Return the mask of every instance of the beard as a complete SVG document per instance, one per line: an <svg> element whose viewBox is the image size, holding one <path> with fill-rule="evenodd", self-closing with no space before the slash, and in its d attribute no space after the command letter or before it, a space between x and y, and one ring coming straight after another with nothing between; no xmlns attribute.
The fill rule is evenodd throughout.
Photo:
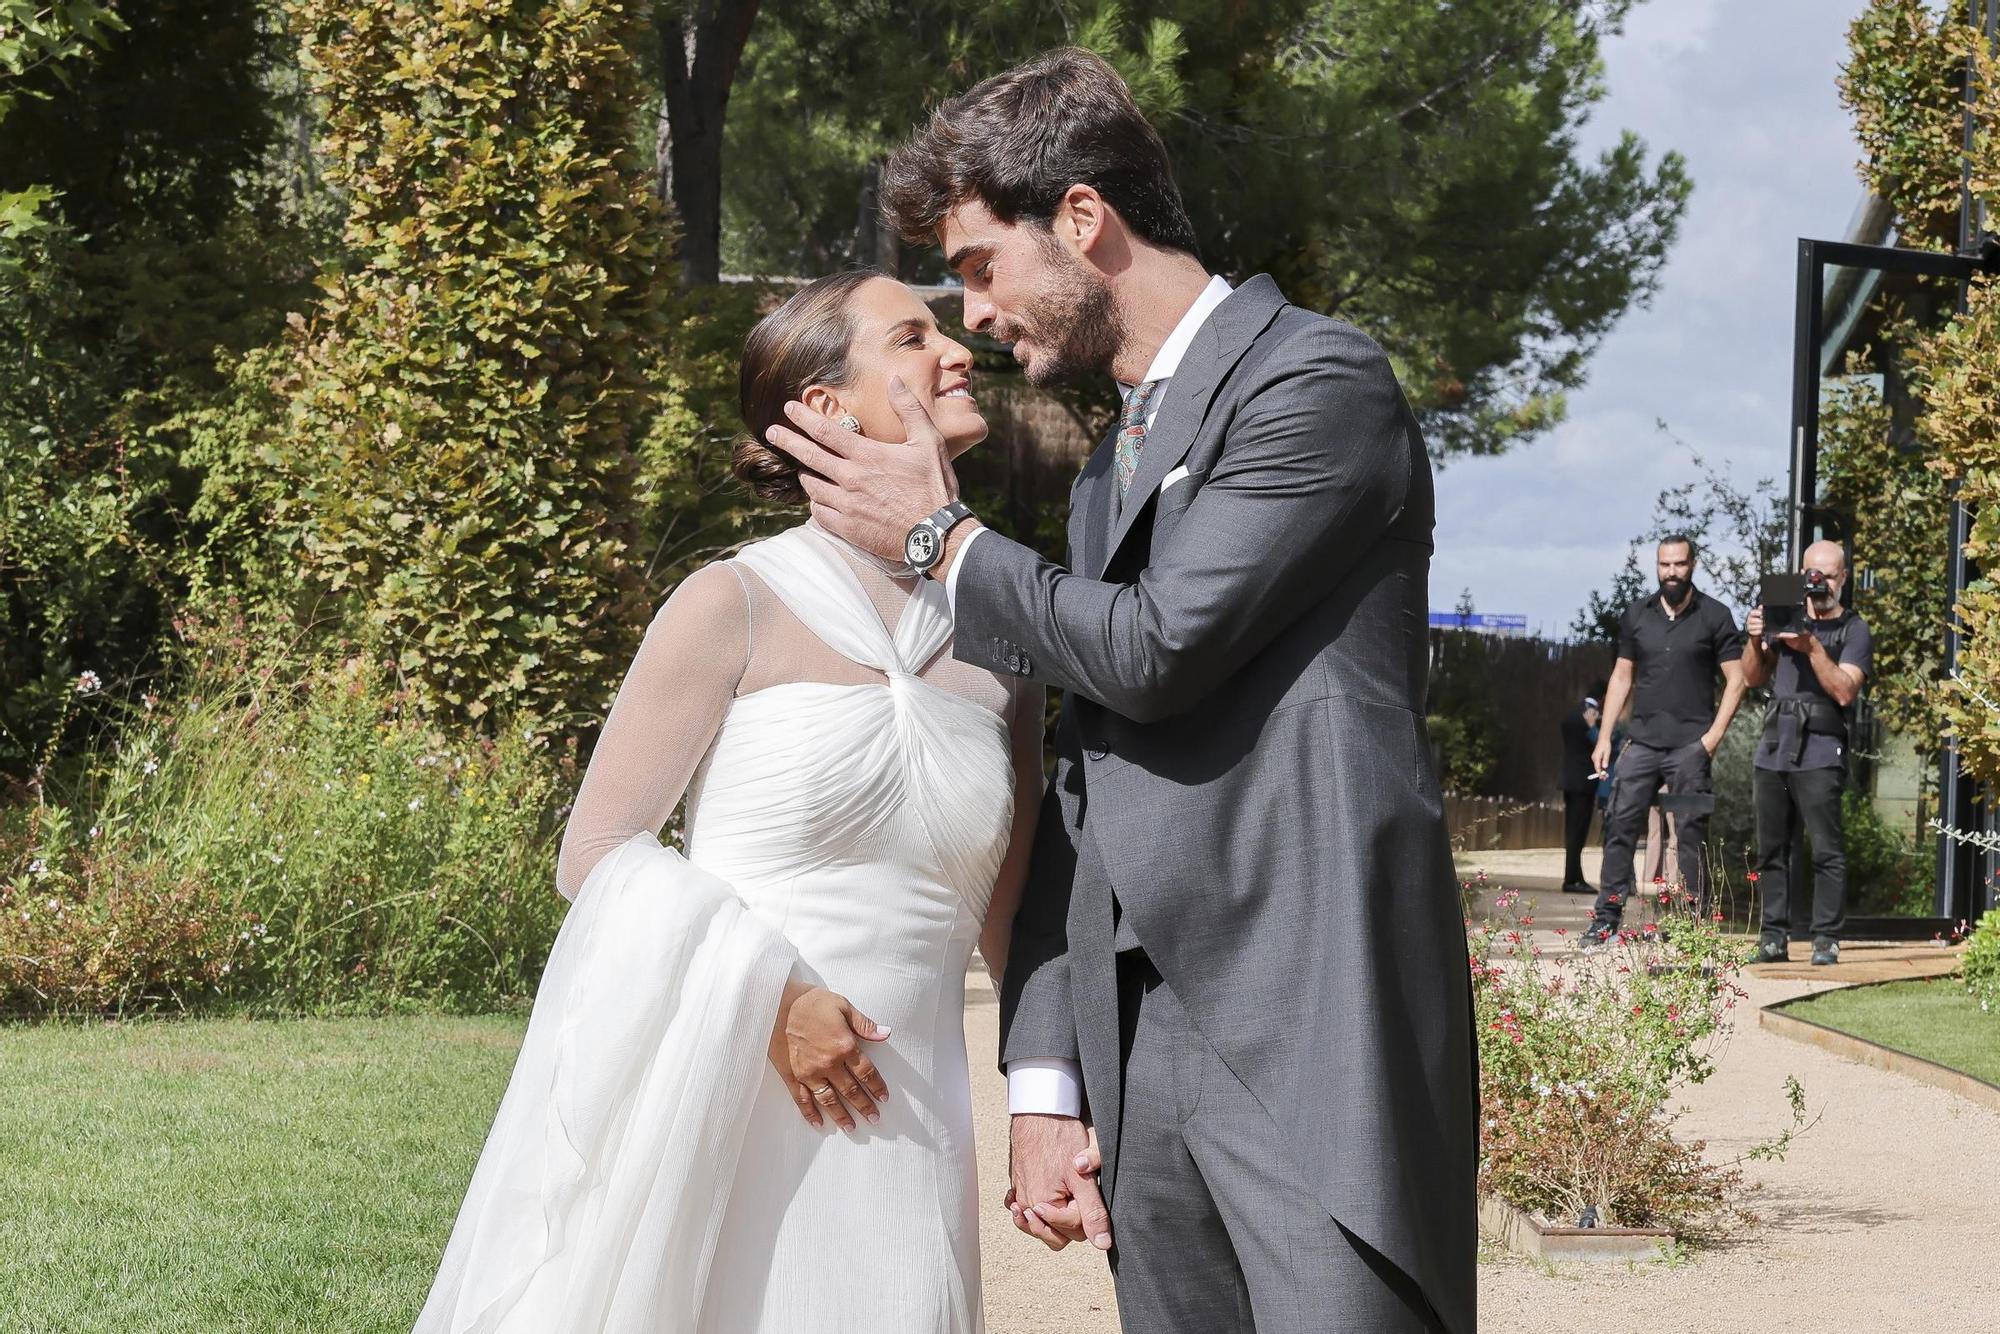
<svg viewBox="0 0 2000 1334"><path fill-rule="evenodd" d="M1026 304L1010 333L1013 341L1024 338L1034 346L1037 356L1023 370L1028 383L1042 388L1108 373L1125 340L1125 327L1109 286L1075 260L1050 238L1044 249L1053 271L1048 289Z"/></svg>
<svg viewBox="0 0 2000 1334"><path fill-rule="evenodd" d="M1691 586L1691 581L1682 579L1667 579L1660 582L1660 592L1669 604L1677 604L1686 596Z"/></svg>

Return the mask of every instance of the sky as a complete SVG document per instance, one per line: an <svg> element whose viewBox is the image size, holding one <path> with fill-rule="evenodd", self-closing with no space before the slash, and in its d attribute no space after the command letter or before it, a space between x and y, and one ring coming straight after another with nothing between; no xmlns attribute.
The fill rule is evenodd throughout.
<svg viewBox="0 0 2000 1334"><path fill-rule="evenodd" d="M1560 639L1592 590L1607 588L1633 537L1652 530L1651 512L1659 491L1697 477L1694 454L1745 484L1768 475L1785 484L1797 238L1840 239L1863 192L1854 169L1859 153L1835 87L1847 27L1864 0L1643 0L1604 51L1607 92L1580 136L1580 150L1593 156L1629 128L1655 154L1674 148L1686 157L1694 191L1650 308L1629 310L1599 346L1562 426L1506 456L1452 460L1438 474L1437 550L1431 573L1431 606L1446 611L1467 588L1479 612L1526 614L1531 629ZM1660 434L1662 420L1684 446Z"/></svg>

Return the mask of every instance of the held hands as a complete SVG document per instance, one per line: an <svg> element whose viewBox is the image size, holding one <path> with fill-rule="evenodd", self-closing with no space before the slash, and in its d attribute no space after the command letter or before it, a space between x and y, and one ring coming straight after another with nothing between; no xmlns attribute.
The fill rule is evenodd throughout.
<svg viewBox="0 0 2000 1334"><path fill-rule="evenodd" d="M845 998L822 987L791 980L786 986L769 1044L768 1056L807 1122L819 1129L829 1115L846 1131L854 1132L856 1112L872 1123L879 1120L878 1104L888 1101L887 1085L861 1046L863 1042L878 1043L890 1037L890 1030L866 1017Z"/></svg>
<svg viewBox="0 0 2000 1334"><path fill-rule="evenodd" d="M898 376L889 381L889 400L906 427L906 443L881 442L845 429L799 401L788 402L785 409L796 430L774 425L767 432L768 443L792 456L805 470L799 481L809 497L814 518L830 532L881 558L900 561L910 527L959 496L944 438L921 403Z"/></svg>
<svg viewBox="0 0 2000 1334"><path fill-rule="evenodd" d="M1110 1219L1095 1178L1102 1164L1095 1133L1075 1117L1020 1114L1011 1117L1010 1187L1005 1201L1017 1228L1059 1251L1074 1241L1089 1241L1102 1252L1112 1246Z"/></svg>

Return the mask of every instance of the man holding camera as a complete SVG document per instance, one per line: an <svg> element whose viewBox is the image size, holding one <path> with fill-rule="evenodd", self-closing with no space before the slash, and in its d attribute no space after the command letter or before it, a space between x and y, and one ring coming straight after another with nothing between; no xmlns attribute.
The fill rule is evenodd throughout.
<svg viewBox="0 0 2000 1334"><path fill-rule="evenodd" d="M1604 822L1604 858L1592 922L1582 939L1585 953L1603 947L1618 930L1634 886L1634 855L1637 839L1663 780L1667 787L1661 806L1677 817L1679 870L1682 883L1702 912L1708 903L1702 859L1706 819L1713 806L1711 760L1740 702L1744 688L1742 637L1728 608L1693 587L1696 554L1692 540L1676 535L1660 542L1656 554L1659 591L1629 606L1621 622L1617 659L1607 692L1592 766L1601 775L1610 766L1612 728L1630 699L1632 718ZM1716 699L1716 674L1725 682L1719 706Z"/></svg>
<svg viewBox="0 0 2000 1334"><path fill-rule="evenodd" d="M1847 710L1859 694L1870 664L1873 639L1864 621L1840 603L1848 572L1842 546L1821 540L1805 551L1802 596L1798 604L1755 608L1747 618L1743 670L1748 685L1772 684L1772 697L1753 764L1762 920L1756 962L1781 962L1787 958L1791 908L1789 877L1794 841L1802 824L1810 840L1814 873L1812 964L1836 964L1845 906L1845 870L1841 797L1848 742Z"/></svg>

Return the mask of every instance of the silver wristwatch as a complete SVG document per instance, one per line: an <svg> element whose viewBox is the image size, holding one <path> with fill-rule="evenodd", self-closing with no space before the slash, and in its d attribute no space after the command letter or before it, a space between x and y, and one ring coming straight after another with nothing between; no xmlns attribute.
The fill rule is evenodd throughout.
<svg viewBox="0 0 2000 1334"><path fill-rule="evenodd" d="M920 521L910 529L905 539L904 554L906 563L919 574L928 575L944 555L947 533L960 522L971 517L971 510L961 501L953 501Z"/></svg>

